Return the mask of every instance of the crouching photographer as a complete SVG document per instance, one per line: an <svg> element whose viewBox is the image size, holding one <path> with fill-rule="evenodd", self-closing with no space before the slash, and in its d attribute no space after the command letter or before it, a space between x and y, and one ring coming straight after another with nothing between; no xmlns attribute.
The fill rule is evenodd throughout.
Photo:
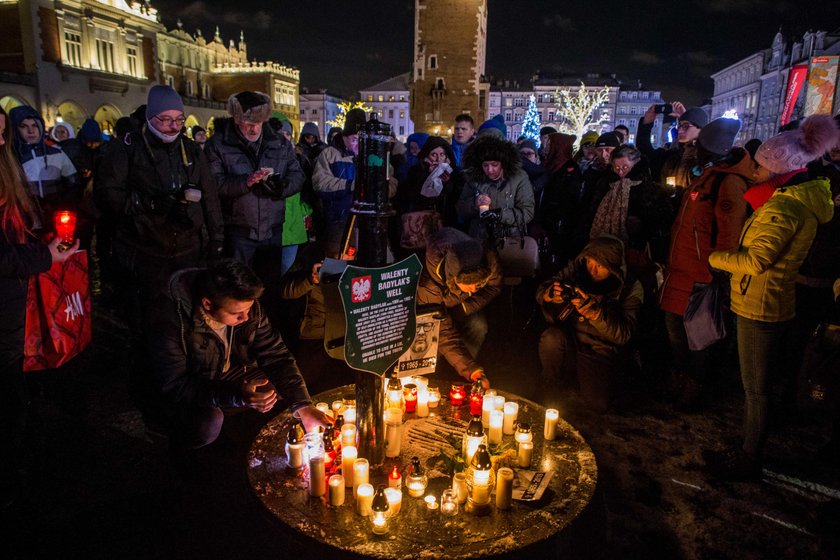
<svg viewBox="0 0 840 560"><path fill-rule="evenodd" d="M537 292L537 302L550 326L541 336L539 350L544 384L549 387L573 383L572 374L576 373L581 395L588 406L594 411L602 413L608 410L616 383L630 362L626 346L636 328L638 313L643 301L643 290L640 282L627 276L623 242L614 236L602 235L589 242L574 261L552 278L541 285Z"/></svg>

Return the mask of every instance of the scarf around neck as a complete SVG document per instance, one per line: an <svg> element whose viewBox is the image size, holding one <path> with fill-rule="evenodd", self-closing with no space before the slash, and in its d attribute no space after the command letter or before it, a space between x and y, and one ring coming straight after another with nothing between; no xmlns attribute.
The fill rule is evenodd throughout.
<svg viewBox="0 0 840 560"><path fill-rule="evenodd" d="M626 177L617 181L610 183L610 189L604 197L598 207L590 231L590 239L593 239L604 233L614 235L626 243L629 239L626 229L626 221L628 212L630 191L632 187L641 183L641 181L633 180Z"/></svg>

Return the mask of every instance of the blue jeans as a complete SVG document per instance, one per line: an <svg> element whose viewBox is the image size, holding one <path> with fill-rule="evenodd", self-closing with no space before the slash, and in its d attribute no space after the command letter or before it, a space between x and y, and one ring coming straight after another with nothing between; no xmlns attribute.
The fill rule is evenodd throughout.
<svg viewBox="0 0 840 560"><path fill-rule="evenodd" d="M738 316L736 326L737 339L741 376L745 394L745 410L743 430L744 441L743 450L750 456L759 460L767 439L767 423L769 407L769 391L772 380L777 377L777 371L783 361L783 343L792 321L778 322L768 322L753 320Z"/></svg>

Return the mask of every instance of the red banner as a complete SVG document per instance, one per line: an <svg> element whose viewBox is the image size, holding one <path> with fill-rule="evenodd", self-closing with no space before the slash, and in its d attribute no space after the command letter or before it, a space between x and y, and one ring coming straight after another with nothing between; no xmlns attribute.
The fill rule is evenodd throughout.
<svg viewBox="0 0 840 560"><path fill-rule="evenodd" d="M806 80L808 72L808 64L799 64L794 66L790 69L784 104L780 122L780 126L786 125L789 121L798 97Z"/></svg>

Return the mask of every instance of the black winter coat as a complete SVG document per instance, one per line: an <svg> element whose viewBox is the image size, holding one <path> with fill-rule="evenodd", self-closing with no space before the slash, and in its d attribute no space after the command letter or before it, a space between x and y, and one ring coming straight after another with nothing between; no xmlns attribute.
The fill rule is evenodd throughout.
<svg viewBox="0 0 840 560"><path fill-rule="evenodd" d="M183 136L169 144L164 143L149 132L144 125L144 131L129 133L123 141L104 151L94 184L95 197L104 213L111 215L116 223L115 241L123 243L141 253L155 257L172 258L222 246L224 233L221 211L216 184L202 150L198 145ZM202 191L201 202L182 203L178 201L182 190L188 186Z"/></svg>
<svg viewBox="0 0 840 560"><path fill-rule="evenodd" d="M153 321L147 339L154 388L169 402L183 405L205 407L244 407L241 391L242 380L225 380L223 370L225 349L222 341L197 312L194 301L195 284L199 269L184 269L171 276L168 297L163 298L155 308L159 311ZM231 367L245 367L261 371L274 385L279 395L290 405L303 405L311 402L305 383L292 356L279 334L272 326L257 300L251 308L247 322L233 328L232 342L230 353Z"/></svg>

